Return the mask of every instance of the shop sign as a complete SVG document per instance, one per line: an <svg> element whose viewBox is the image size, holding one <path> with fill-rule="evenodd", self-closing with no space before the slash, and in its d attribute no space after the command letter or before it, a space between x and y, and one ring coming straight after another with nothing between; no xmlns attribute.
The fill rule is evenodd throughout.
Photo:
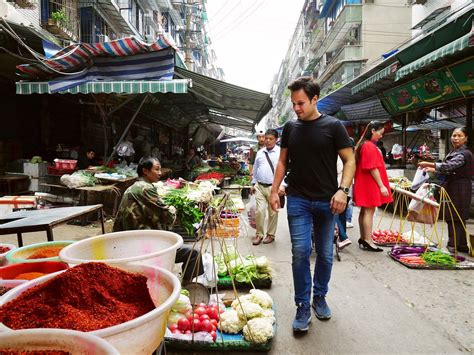
<svg viewBox="0 0 474 355"><path fill-rule="evenodd" d="M441 70L425 75L421 78L399 87L391 90L385 93L385 102L396 112L411 111L421 107L441 103L462 96L461 92L457 87L448 70Z"/></svg>
<svg viewBox="0 0 474 355"><path fill-rule="evenodd" d="M449 68L453 78L457 83L459 88L466 97L474 95L474 58Z"/></svg>

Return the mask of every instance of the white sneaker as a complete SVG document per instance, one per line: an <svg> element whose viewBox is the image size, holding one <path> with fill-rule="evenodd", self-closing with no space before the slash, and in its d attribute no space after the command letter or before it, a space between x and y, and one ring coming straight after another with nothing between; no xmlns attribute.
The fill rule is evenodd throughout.
<svg viewBox="0 0 474 355"><path fill-rule="evenodd" d="M354 227L354 225L350 222L346 222L346 228L349 229Z"/></svg>
<svg viewBox="0 0 474 355"><path fill-rule="evenodd" d="M339 250L342 250L347 246L351 244L351 240L347 239L341 242L338 242L337 247L338 245Z"/></svg>

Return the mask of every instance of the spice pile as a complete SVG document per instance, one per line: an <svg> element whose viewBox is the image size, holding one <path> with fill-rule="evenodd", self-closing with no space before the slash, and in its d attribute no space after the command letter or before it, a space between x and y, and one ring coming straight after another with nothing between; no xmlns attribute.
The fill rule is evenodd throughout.
<svg viewBox="0 0 474 355"><path fill-rule="evenodd" d="M120 324L136 318L150 311L155 308L147 287L147 278L142 275L129 273L102 263L85 263L69 269L50 280L26 291L15 299L3 305L0 309L0 322L13 329L42 328L59 328L83 331L92 331Z"/></svg>
<svg viewBox="0 0 474 355"><path fill-rule="evenodd" d="M1 246L0 246L0 254L3 254L11 250L10 249L9 247Z"/></svg>
<svg viewBox="0 0 474 355"><path fill-rule="evenodd" d="M0 296L1 296L7 292L12 288L10 287L0 286ZM1 351L0 354L2 354Z"/></svg>
<svg viewBox="0 0 474 355"><path fill-rule="evenodd" d="M27 259L41 259L46 258L57 257L62 249L65 247L63 246L56 246L52 247L48 247L42 248L36 251L27 257Z"/></svg>
<svg viewBox="0 0 474 355"><path fill-rule="evenodd" d="M25 350L16 350L4 349L0 349L0 354L3 355L71 355L71 353L69 352L58 350L29 350L31 351Z"/></svg>

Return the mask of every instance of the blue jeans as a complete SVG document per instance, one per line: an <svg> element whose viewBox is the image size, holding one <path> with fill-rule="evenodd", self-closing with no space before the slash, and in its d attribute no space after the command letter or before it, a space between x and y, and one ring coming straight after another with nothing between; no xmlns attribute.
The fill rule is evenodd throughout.
<svg viewBox="0 0 474 355"><path fill-rule="evenodd" d="M333 259L333 246L334 230L336 219L336 215L331 214L329 201L313 201L299 196L289 195L287 198L287 206L288 220L292 246L292 264L293 278L295 293L295 303L310 304L311 296L311 289L313 285L313 295L324 296L328 293L328 285L331 274ZM312 250L312 230L314 220L316 252L317 253L313 280L311 276L310 257Z"/></svg>
<svg viewBox="0 0 474 355"><path fill-rule="evenodd" d="M345 213L346 221L350 223L352 223L353 207L353 203L352 199L353 198L349 199L347 205Z"/></svg>

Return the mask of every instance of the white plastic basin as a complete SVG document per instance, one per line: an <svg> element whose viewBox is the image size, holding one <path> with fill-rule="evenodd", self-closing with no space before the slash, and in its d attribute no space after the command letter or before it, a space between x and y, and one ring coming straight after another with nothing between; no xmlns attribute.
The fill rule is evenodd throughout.
<svg viewBox="0 0 474 355"><path fill-rule="evenodd" d="M113 266L118 264L137 263L151 265L163 268L172 272L175 261L176 250L183 245L183 240L181 236L172 232L157 230L134 230L106 234L79 241L62 249L59 255L60 259L72 265L94 261L100 261Z"/></svg>
<svg viewBox="0 0 474 355"><path fill-rule="evenodd" d="M147 282L151 297L157 307L151 311L139 317L124 323L114 326L94 331L87 333L95 335L106 340L116 348L120 354L150 354L156 350L163 339L167 324L167 319L172 306L179 297L181 286L177 277L170 272L161 268L148 265L136 264L121 264L113 266L123 270L136 273L140 273L148 278ZM28 282L13 289L0 298L0 306L16 298L23 292L30 288L42 283L65 271L61 271L56 273L47 275ZM0 332L11 332L13 330L0 323Z"/></svg>
<svg viewBox="0 0 474 355"><path fill-rule="evenodd" d="M119 355L119 352L110 344L106 341L96 336L86 333L72 330L54 329L29 329L27 330L21 330L4 333L0 333L0 349L5 349L26 351L43 350L60 350L76 354L113 355Z"/></svg>

